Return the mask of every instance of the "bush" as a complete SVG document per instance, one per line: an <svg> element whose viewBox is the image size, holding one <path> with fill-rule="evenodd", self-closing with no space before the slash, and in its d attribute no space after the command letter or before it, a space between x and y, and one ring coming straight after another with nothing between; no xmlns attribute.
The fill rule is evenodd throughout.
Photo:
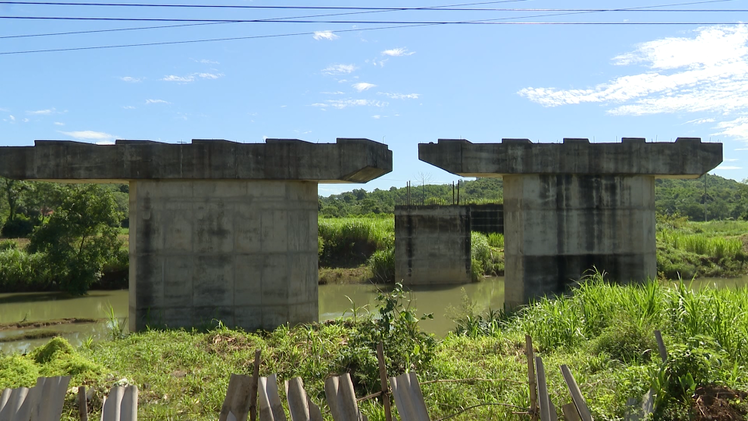
<svg viewBox="0 0 748 421"><path fill-rule="evenodd" d="M4 250L0 250L0 288L6 292L16 291L43 290L48 288L51 284L51 276L45 261L45 255L41 253L31 254L25 252L14 248Z"/></svg>
<svg viewBox="0 0 748 421"><path fill-rule="evenodd" d="M0 241L0 251L12 250L17 249L17 244L15 241L11 240L4 240Z"/></svg>
<svg viewBox="0 0 748 421"><path fill-rule="evenodd" d="M368 259L368 266L371 271L372 277L374 280L382 282L395 282L395 251L393 246L386 249L377 251Z"/></svg>
<svg viewBox="0 0 748 421"><path fill-rule="evenodd" d="M34 227L33 222L23 215L18 215L12 220L7 220L0 231L3 237L10 238L20 238L27 237L32 234Z"/></svg>

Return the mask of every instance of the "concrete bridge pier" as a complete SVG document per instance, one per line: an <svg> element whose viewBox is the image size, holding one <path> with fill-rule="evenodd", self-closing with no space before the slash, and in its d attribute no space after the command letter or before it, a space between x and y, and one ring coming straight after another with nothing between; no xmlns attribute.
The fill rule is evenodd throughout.
<svg viewBox="0 0 748 421"><path fill-rule="evenodd" d="M524 304L538 297L562 292L593 267L606 272L608 279L619 282L640 282L656 276L654 185L656 177L697 178L718 165L722 160L722 143L702 143L699 138L679 138L673 143L649 143L641 138L624 138L621 143L591 143L586 139L566 139L560 144L534 144L526 139L503 139L501 143L474 144L465 140L441 140L437 143L419 144L419 158L447 171L467 177L504 177L505 302L508 308Z"/></svg>
<svg viewBox="0 0 748 421"><path fill-rule="evenodd" d="M337 139L336 143L317 144L291 139L268 139L264 144L248 144L219 140L193 140L191 144L169 144L147 141L118 140L115 145L96 145L66 141L36 141L34 147L0 147L0 176L17 179L69 182L130 182L130 220L129 327L132 332L150 326L185 327L203 326L218 320L231 327L272 329L282 324L317 321L318 315L317 233L318 183L363 183L392 171L392 154L386 145L365 139Z"/></svg>

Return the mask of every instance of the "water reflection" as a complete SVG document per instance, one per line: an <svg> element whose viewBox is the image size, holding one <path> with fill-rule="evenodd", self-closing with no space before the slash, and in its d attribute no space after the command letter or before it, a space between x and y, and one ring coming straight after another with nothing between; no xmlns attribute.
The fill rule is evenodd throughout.
<svg viewBox="0 0 748 421"><path fill-rule="evenodd" d="M91 338L95 340L108 336L104 321L109 316L110 305L118 319L128 318L128 290L117 291L93 291L85 297L73 297L59 293L34 293L0 294L0 324L4 324L22 321L41 321L68 318L100 319L101 323L74 324L46 327L39 329L60 331L72 344L78 345ZM424 330L442 336L455 327L448 308L460 308L465 297L469 298L477 312L483 312L489 309L502 309L504 298L504 281L502 277L486 279L478 283L462 285L414 287L410 289L411 306L417 309L417 314L432 313L435 319L421 322ZM323 285L319 287L319 317L321 321L345 317L353 317L354 312L361 316L376 312L376 299L382 286L367 284L350 285ZM686 283L694 288L709 287L745 287L748 283L748 275L740 278L705 278ZM0 342L0 352L25 352L48 341L47 339ZM0 330L0 338L14 337L23 332L16 330Z"/></svg>

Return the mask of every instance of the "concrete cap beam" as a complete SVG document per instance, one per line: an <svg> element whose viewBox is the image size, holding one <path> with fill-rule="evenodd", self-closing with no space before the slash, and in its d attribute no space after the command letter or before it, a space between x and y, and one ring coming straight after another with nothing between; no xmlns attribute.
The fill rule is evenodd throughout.
<svg viewBox="0 0 748 421"><path fill-rule="evenodd" d="M392 153L386 145L366 139L350 139L340 138L334 143L317 144L294 139L267 139L266 143L241 143L218 139L195 139L189 144L171 144L141 140L117 140L114 145L99 145L69 141L36 140L35 146L15 147L0 147L0 176L16 179L102 182L155 179L189 180L198 179L297 180L330 183L364 183L392 171Z"/></svg>
<svg viewBox="0 0 748 421"><path fill-rule="evenodd" d="M674 142L647 142L642 138L623 138L621 143L590 143L588 139L565 138L563 143L533 143L527 139L502 139L502 143L473 143L463 139L439 139L437 143L419 143L419 159L455 174L468 177L493 177L516 174L567 174L590 175L651 175L664 178L697 178L722 163L722 143L702 143L700 138L679 138Z"/></svg>

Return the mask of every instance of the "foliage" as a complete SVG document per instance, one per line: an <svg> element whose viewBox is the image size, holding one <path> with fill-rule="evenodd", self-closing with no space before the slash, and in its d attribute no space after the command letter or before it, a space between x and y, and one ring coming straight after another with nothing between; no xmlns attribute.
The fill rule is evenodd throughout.
<svg viewBox="0 0 748 421"><path fill-rule="evenodd" d="M359 218L319 219L318 227L319 237L322 241L322 247L317 247L323 251L320 257L320 266L327 267L343 267L347 265L356 266L365 263L376 251L394 247L394 218Z"/></svg>
<svg viewBox="0 0 748 421"><path fill-rule="evenodd" d="M471 276L475 282L484 274L495 275L503 275L504 271L504 261L503 246L500 248L490 245L488 237L484 234L477 232L471 232L471 263L472 269ZM494 235L494 243L497 244L499 239ZM503 244L503 236L501 236L501 241Z"/></svg>
<svg viewBox="0 0 748 421"><path fill-rule="evenodd" d="M33 232L34 226L33 222L23 215L18 215L11 219L9 218L2 226L0 233L4 238L17 238L28 237Z"/></svg>
<svg viewBox="0 0 748 421"><path fill-rule="evenodd" d="M338 362L344 371L349 372L359 393L367 394L381 390L376 353L378 343L383 342L387 372L396 375L413 370L423 373L429 369L433 358L437 342L433 335L423 332L418 325L418 321L434 317L429 314L417 318L415 310L410 308L410 302L400 284L396 283L394 289L388 293L380 293L378 297L378 317L365 320L357 324L346 348L342 352Z"/></svg>
<svg viewBox="0 0 748 421"><path fill-rule="evenodd" d="M378 282L395 282L395 251L394 247L389 247L385 249L376 251L368 260L368 265L373 279Z"/></svg>
<svg viewBox="0 0 748 421"><path fill-rule="evenodd" d="M122 246L117 237L119 222L121 218L111 194L95 185L83 185L70 188L60 205L48 221L34 232L29 247L29 252L45 252L46 261L61 289L74 294L83 294L100 276L103 265Z"/></svg>
<svg viewBox="0 0 748 421"><path fill-rule="evenodd" d="M30 254L22 250L15 248L9 248L4 250L0 247L0 290L7 292L12 291L39 291L49 289L52 279L45 260L45 255L42 253Z"/></svg>

